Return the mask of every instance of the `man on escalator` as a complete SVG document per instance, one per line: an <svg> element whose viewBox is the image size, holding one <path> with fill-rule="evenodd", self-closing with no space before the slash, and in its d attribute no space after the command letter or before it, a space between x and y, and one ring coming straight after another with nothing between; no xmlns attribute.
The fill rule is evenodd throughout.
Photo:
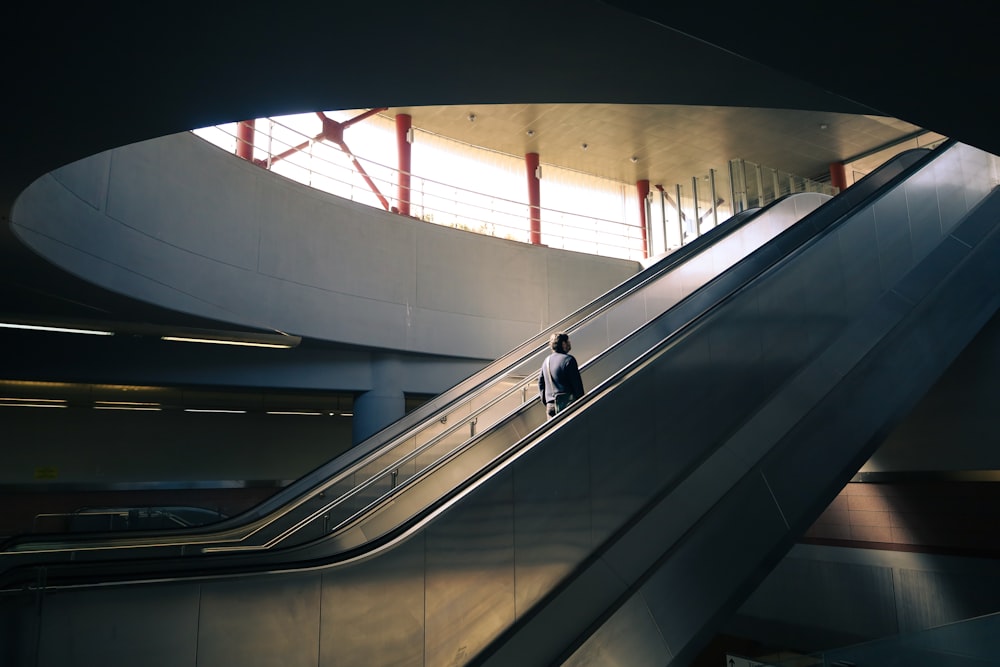
<svg viewBox="0 0 1000 667"><path fill-rule="evenodd" d="M583 395L584 389L576 359L570 354L571 346L568 334L564 332L556 332L550 338L550 346L553 351L544 359L538 382L540 400L545 404L548 418L554 417L571 403Z"/></svg>

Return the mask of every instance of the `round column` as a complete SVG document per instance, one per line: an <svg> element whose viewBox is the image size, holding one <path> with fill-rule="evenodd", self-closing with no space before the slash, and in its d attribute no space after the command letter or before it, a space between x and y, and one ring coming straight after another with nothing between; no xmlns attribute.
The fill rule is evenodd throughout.
<svg viewBox="0 0 1000 667"><path fill-rule="evenodd" d="M378 357L371 360L371 389L355 397L352 424L352 440L355 445L362 441L405 415L405 402L402 388L403 366L399 359L392 357Z"/></svg>

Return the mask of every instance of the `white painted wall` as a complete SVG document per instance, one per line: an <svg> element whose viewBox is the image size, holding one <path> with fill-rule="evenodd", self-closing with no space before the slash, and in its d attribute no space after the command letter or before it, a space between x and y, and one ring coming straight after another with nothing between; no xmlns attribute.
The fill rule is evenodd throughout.
<svg viewBox="0 0 1000 667"><path fill-rule="evenodd" d="M461 231L387 213L306 187L247 163L187 132L109 151L66 166L36 181L17 200L12 218L13 229L33 250L73 273L114 291L181 311L237 324L278 330L307 337L394 350L486 359L497 357L640 270L639 263L534 246Z"/></svg>

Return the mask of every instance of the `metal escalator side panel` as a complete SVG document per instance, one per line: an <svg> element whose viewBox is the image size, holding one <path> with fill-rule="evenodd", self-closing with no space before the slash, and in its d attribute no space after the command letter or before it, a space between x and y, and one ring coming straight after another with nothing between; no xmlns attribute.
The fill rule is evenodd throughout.
<svg viewBox="0 0 1000 667"><path fill-rule="evenodd" d="M712 244L704 243L698 254L687 256L688 262L671 263L669 268L676 270L670 276L680 289L669 288L667 297L655 288L664 283L655 276L645 276L643 288L613 298L613 307L583 320L574 334L575 348L583 348L586 354L594 354L615 343L618 337L647 323L660 311L687 297L715 275L731 266L747 252L793 224L804 211L813 211L824 198L803 195L790 197L776 203L735 232L719 233ZM410 464L396 466L389 456L377 452L364 466L351 470L349 475L339 475L318 488L324 495L350 497L352 503L359 499L377 499L394 486L398 475L404 479L420 471L421 464L408 471ZM232 544L235 549L253 548L255 544L264 546L281 544L290 529L259 520L249 533L243 528L219 534L218 544ZM316 524L330 520L324 504L300 502L283 510L285 526L309 528L299 534L299 541L323 535L325 527ZM886 178L893 177L915 160L901 158L893 169L883 170ZM468 407L458 402L447 416L454 423L459 410L464 416L470 414ZM394 476L391 484L369 482L385 474ZM405 439L396 444L405 446L403 454L413 451L412 439ZM204 535L195 539L194 544L212 545L212 537ZM442 448L445 453L463 441L460 431L451 436L457 444ZM352 493L353 485L368 484L370 488L363 493ZM157 555L161 550L144 543L143 547L149 556ZM692 264L700 265L691 278L686 277ZM430 425L438 432L440 420L436 419ZM867 193L866 187L858 187L856 193ZM529 360L537 367L540 357Z"/></svg>
<svg viewBox="0 0 1000 667"><path fill-rule="evenodd" d="M681 483L645 508L647 522L618 537L591 570L612 572L622 588L611 610L594 600L592 617L579 628L598 622L601 628L588 638L585 632L561 646L527 623L479 664L502 664L504 659L520 660L548 642L550 652L534 664L547 664L558 655L570 665L583 664L597 655L628 661L639 643L648 642L644 649L684 665L717 622L747 594L794 539L870 452L881 429L916 399L1000 303L1000 281L993 267L1000 251L996 228L1000 215L1000 202L995 194L952 234L952 225L993 187L992 179L965 172L968 186L954 190L955 175L977 163L976 153L960 152L905 188L903 199L886 197L878 216L858 213L856 225L875 228L891 219L911 237L907 243L891 233L880 248L886 254L853 253L840 234L827 238L828 252L843 257L842 279L861 263L882 264L874 272L880 279L893 276L896 284L867 280L868 302L864 307L844 297L852 291L846 284L835 290L854 314L834 327L840 333L821 334L818 354L802 350L799 361L758 408L746 411L742 426L708 446L705 458ZM585 591L570 592L566 584L538 617L577 613L589 601ZM911 267L900 275L891 259L916 246L912 241L938 225L942 231L933 250L911 255ZM651 623L647 634L619 634L638 604ZM821 330L836 321L823 313L835 313L844 306L816 306L802 312ZM936 192L942 217L907 214L929 192ZM785 367L793 350L759 357L760 371ZM754 389L755 379L743 377L734 393L719 396L716 405L729 407L728 399ZM671 537L669 527L678 516L688 516L689 523ZM759 311L761 326L775 320L771 311ZM802 282L794 272L773 279ZM670 427L669 421L654 425L658 433ZM968 248L977 244L974 259L968 260ZM803 265L813 264L815 259L804 253ZM733 361L756 345L750 343ZM993 235L983 243L985 228ZM711 348L704 359L710 366Z"/></svg>
<svg viewBox="0 0 1000 667"><path fill-rule="evenodd" d="M544 651L562 652L586 628L624 597L664 552L685 544L683 539L746 472L748 451L722 445L741 427L746 428L783 383L802 369L795 360L810 359L835 337L822 331L799 348L787 344L802 333L794 316L796 307L803 307L816 328L846 325L836 314L847 299L811 299L808 293L772 288L766 276L711 311L614 383L598 388L515 456L449 501L449 506L407 528L407 533L375 555L337 565L315 564L310 571L203 577L196 581L162 581L151 589L135 583L135 595L122 594L128 585L38 591L43 601L58 599L58 612L43 602L38 621L49 638L57 627L81 627L96 607L111 625L132 617L175 633L194 626L199 645L234 664L252 663L257 646L318 646L325 663L342 654L352 664L467 664L552 664ZM209 604L180 611L175 626L156 605L150 591L177 591L193 586ZM535 630L542 643L526 643L525 653L505 662L492 647L499 637L514 646L523 629ZM301 592L317 591L323 610L310 617L311 605L295 606ZM81 658L100 657L106 643L80 638ZM842 291L844 270L831 278L827 262L816 266L825 282ZM802 283L801 275L776 270L773 275ZM556 598L569 601L560 613L552 613ZM713 556L696 548L691 563ZM720 409L742 413L717 420ZM296 623L281 622L277 614L294 617ZM795 295L794 307L783 300L786 294ZM772 328L759 331L751 318ZM798 254L804 264L816 255ZM825 237L831 248L838 236Z"/></svg>

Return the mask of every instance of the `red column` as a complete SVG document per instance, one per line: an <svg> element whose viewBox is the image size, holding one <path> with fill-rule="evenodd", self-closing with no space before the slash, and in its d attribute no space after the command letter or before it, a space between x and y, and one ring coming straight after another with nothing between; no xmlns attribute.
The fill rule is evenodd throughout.
<svg viewBox="0 0 1000 667"><path fill-rule="evenodd" d="M410 133L412 125L412 117L408 114L396 114L395 119L398 159L397 205L399 214L410 216L411 190L411 152Z"/></svg>
<svg viewBox="0 0 1000 667"><path fill-rule="evenodd" d="M841 162L830 163L829 168L831 179L831 185L838 188L841 192L848 187L845 164Z"/></svg>
<svg viewBox="0 0 1000 667"><path fill-rule="evenodd" d="M237 135L236 156L252 162L253 160L255 125L255 120L240 121L237 125Z"/></svg>
<svg viewBox="0 0 1000 667"><path fill-rule="evenodd" d="M530 244L541 245L540 226L540 180L539 153L529 153L525 155L528 189L530 221Z"/></svg>
<svg viewBox="0 0 1000 667"><path fill-rule="evenodd" d="M650 185L649 180L640 180L636 183L639 202L639 206L643 255L644 258L648 257L648 226L646 201L650 190Z"/></svg>

